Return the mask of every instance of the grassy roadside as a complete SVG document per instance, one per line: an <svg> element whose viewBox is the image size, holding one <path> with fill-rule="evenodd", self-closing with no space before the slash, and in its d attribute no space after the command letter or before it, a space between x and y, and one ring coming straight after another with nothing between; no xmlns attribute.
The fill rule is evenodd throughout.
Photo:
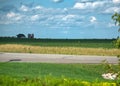
<svg viewBox="0 0 120 86"><path fill-rule="evenodd" d="M1 44L0 47L0 52L10 52L25 53L33 53L48 54L63 54L78 55L92 55L107 56L116 56L120 54L120 49L116 49L112 48L114 49L100 48L83 48L77 47L79 48L75 47L50 47L32 46L26 45L12 44Z"/></svg>
<svg viewBox="0 0 120 86"><path fill-rule="evenodd" d="M105 72L105 70L102 65L98 64L99 65L81 64L58 64L42 63L0 63L0 76L2 75L6 76L10 76L18 79L22 79L24 77L33 78L38 77L42 77L46 76L50 74L54 77L59 78L62 76L66 77L67 78L80 80L93 82L97 80L96 79L99 81L107 81L102 78L101 74Z"/></svg>
<svg viewBox="0 0 120 86"><path fill-rule="evenodd" d="M0 85L3 86L119 86L119 82L97 82L99 81L92 82L77 80L75 80L63 77L59 78L54 78L56 77L49 76L42 78L32 78L34 79L27 78L23 78L23 80L18 80L18 79L6 76L7 77L3 76L1 77L0 75Z"/></svg>
<svg viewBox="0 0 120 86"><path fill-rule="evenodd" d="M119 86L119 82L97 82L99 81L91 82L78 80L68 79L70 78L66 78L60 77L62 78L56 78L51 76L47 77L49 76L42 78L32 78L34 79L27 78L23 78L23 80L19 80L15 78L10 77L6 76L8 77L0 77L0 85L3 86Z"/></svg>

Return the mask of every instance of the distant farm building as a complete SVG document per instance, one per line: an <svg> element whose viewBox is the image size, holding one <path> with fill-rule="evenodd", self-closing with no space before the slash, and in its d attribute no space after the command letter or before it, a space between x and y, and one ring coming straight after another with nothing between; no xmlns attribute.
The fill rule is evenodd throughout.
<svg viewBox="0 0 120 86"><path fill-rule="evenodd" d="M23 34L19 34L18 33L17 38L25 38L27 37Z"/></svg>
<svg viewBox="0 0 120 86"><path fill-rule="evenodd" d="M28 34L28 38L34 38L34 34Z"/></svg>

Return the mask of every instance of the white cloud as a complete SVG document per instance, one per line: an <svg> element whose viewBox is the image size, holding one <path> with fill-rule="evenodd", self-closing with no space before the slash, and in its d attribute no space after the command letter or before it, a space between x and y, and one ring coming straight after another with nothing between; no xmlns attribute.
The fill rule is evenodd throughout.
<svg viewBox="0 0 120 86"><path fill-rule="evenodd" d="M44 7L37 5L39 6L37 6L32 9L38 10L43 8Z"/></svg>
<svg viewBox="0 0 120 86"><path fill-rule="evenodd" d="M17 15L13 12L8 13L6 16L8 17L6 18L11 18L16 16Z"/></svg>
<svg viewBox="0 0 120 86"><path fill-rule="evenodd" d="M93 23L95 23L97 21L96 17L92 16L90 18L90 22Z"/></svg>
<svg viewBox="0 0 120 86"><path fill-rule="evenodd" d="M65 21L73 19L77 17L78 16L70 14L65 16L61 19Z"/></svg>
<svg viewBox="0 0 120 86"><path fill-rule="evenodd" d="M64 13L68 13L68 9L66 8L64 8L63 11Z"/></svg>
<svg viewBox="0 0 120 86"><path fill-rule="evenodd" d="M29 8L27 6L23 5L20 7L20 10L25 12L29 11Z"/></svg>
<svg viewBox="0 0 120 86"><path fill-rule="evenodd" d="M53 0L53 2L58 3L64 1L62 0Z"/></svg>
<svg viewBox="0 0 120 86"><path fill-rule="evenodd" d="M73 8L78 9L85 9L86 8L85 3L76 3Z"/></svg>
<svg viewBox="0 0 120 86"><path fill-rule="evenodd" d="M10 12L8 13L4 16L4 20L2 20L2 24L7 24L14 23L18 23L23 22L23 17L25 16L19 13L11 12Z"/></svg>
<svg viewBox="0 0 120 86"><path fill-rule="evenodd" d="M101 7L107 2L101 1L96 1L98 2L93 2L92 5L93 8L100 7Z"/></svg>
<svg viewBox="0 0 120 86"><path fill-rule="evenodd" d="M17 13L11 12L9 13L5 16L9 19L16 20L20 20L23 16Z"/></svg>
<svg viewBox="0 0 120 86"><path fill-rule="evenodd" d="M89 1L91 0L78 0L84 2Z"/></svg>
<svg viewBox="0 0 120 86"><path fill-rule="evenodd" d="M69 8L47 8L43 7L40 5L36 5L29 7L31 6L25 5L21 5L20 8L16 8L20 10L17 11L11 10L11 12L8 12L6 16L5 14L5 20L9 22L10 21L12 23L16 23L20 21L22 23L33 23L33 22L37 24L43 25L43 26L47 24L49 25L47 26L52 26L54 25L62 27L71 26L69 27L77 26L75 27L82 25L88 25L84 23L87 23L92 24L96 24L100 21L97 21L96 14L100 13L104 11L104 13L107 13L120 12L120 10L119 6L114 7L112 7L116 5L111 1L107 4L105 1L97 1L89 2L87 1L83 3L80 2L75 4L74 7L74 8L81 9L80 11L75 9ZM87 15L86 14L86 13L91 13ZM84 14L84 18L83 16ZM95 16L92 16L93 15ZM98 17L99 19L99 16Z"/></svg>
<svg viewBox="0 0 120 86"><path fill-rule="evenodd" d="M88 1L82 2L80 1L74 4L76 5L73 6L73 10L76 9L82 10L80 11L83 13L88 13L92 12L101 13L108 13L112 14L116 12L118 12L119 14L120 10L120 0L104 0L100 1L101 0L97 1L90 1L92 2Z"/></svg>
<svg viewBox="0 0 120 86"><path fill-rule="evenodd" d="M76 3L73 7L75 9L91 9L89 8L93 9L98 7L102 7L105 3L104 1L98 1L94 2L89 2L79 3L81 2Z"/></svg>
<svg viewBox="0 0 120 86"><path fill-rule="evenodd" d="M102 13L111 13L120 12L120 7L111 7L107 9Z"/></svg>
<svg viewBox="0 0 120 86"><path fill-rule="evenodd" d="M39 15L33 15L32 17L31 15L31 20L34 21L38 20L39 19Z"/></svg>
<svg viewBox="0 0 120 86"><path fill-rule="evenodd" d="M120 0L113 0L113 3L117 3L116 4L120 3Z"/></svg>

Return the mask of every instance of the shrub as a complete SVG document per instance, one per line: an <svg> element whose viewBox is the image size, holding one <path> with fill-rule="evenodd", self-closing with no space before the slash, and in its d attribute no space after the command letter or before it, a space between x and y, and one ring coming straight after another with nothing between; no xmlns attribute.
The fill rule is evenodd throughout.
<svg viewBox="0 0 120 86"><path fill-rule="evenodd" d="M120 38L118 38L115 42L115 47L120 49Z"/></svg>
<svg viewBox="0 0 120 86"><path fill-rule="evenodd" d="M108 61L104 60L103 63L104 70L105 68L106 70L105 74L110 74L108 75L110 76L106 75L108 76L106 77L105 78L103 73L102 75L104 79L108 79L114 80L118 83L116 84L119 84L118 86L120 86L120 62L120 57L118 57L118 65L116 69L115 66L113 64L109 64ZM112 78L113 78L114 79L112 79Z"/></svg>

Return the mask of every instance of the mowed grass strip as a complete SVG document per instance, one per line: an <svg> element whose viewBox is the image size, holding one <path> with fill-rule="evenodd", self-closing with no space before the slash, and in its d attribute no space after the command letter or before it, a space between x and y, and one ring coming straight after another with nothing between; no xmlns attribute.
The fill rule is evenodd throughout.
<svg viewBox="0 0 120 86"><path fill-rule="evenodd" d="M102 65L98 64L100 65L84 64L58 64L42 63L17 63L13 62L15 63L5 62L7 63L0 63L0 75L6 76L10 76L16 78L21 79L25 77L31 78L42 77L46 76L51 75L54 77L59 78L62 76L66 77L67 78L76 79L88 81L93 82L97 79L99 81L107 81L102 78L101 74L105 73L105 70Z"/></svg>
<svg viewBox="0 0 120 86"><path fill-rule="evenodd" d="M62 54L77 55L93 55L108 56L116 56L120 54L120 49L112 49L98 48L83 48L77 47L79 48L75 47L50 47L32 46L26 45L12 44L4 44L0 45L0 52L10 52L25 53L32 53L47 54Z"/></svg>

